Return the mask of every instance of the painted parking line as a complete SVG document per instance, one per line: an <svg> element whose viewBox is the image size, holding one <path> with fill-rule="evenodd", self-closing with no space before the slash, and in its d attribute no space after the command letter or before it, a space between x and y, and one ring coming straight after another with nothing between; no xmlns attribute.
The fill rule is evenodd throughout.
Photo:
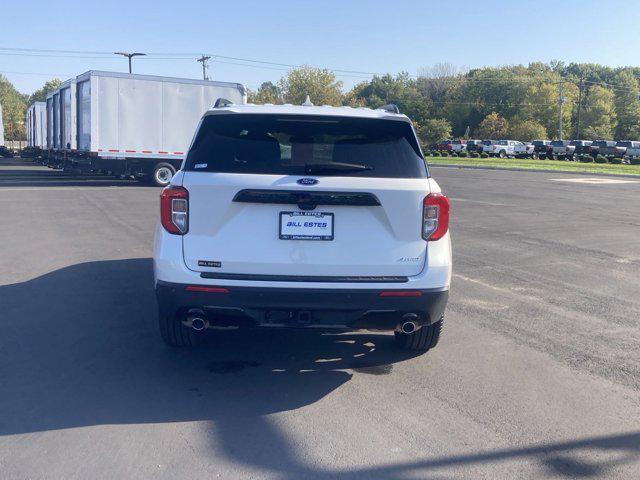
<svg viewBox="0 0 640 480"><path fill-rule="evenodd" d="M588 177L586 178L555 178L549 179L551 181L573 183L588 184L629 184L640 183L640 180L622 179L601 178L591 177L593 178Z"/></svg>

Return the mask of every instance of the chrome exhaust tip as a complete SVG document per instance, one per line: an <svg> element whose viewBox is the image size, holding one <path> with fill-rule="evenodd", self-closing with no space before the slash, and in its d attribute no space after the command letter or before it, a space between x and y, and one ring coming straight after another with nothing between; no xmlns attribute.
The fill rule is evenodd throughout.
<svg viewBox="0 0 640 480"><path fill-rule="evenodd" d="M210 325L204 314L201 310L189 310L185 323L189 327L196 331L201 331L206 329Z"/></svg>
<svg viewBox="0 0 640 480"><path fill-rule="evenodd" d="M416 329L416 325L413 321L408 321L403 323L401 327L401 331L406 334L408 334L413 333Z"/></svg>
<svg viewBox="0 0 640 480"><path fill-rule="evenodd" d="M191 328L196 331L201 331L205 329L206 327L206 321L200 317L196 317L191 319Z"/></svg>

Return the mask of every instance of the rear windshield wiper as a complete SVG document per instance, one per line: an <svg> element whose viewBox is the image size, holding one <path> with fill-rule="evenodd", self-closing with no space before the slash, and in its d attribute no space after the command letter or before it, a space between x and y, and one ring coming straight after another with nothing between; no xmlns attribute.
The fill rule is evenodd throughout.
<svg viewBox="0 0 640 480"><path fill-rule="evenodd" d="M309 164L305 165L305 174L315 174L333 172L353 172L373 170L373 167L367 165L336 162L331 162L333 163Z"/></svg>

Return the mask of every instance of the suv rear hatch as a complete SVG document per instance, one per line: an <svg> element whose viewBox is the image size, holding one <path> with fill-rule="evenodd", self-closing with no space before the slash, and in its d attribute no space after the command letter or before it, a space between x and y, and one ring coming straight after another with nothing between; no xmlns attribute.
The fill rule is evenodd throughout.
<svg viewBox="0 0 640 480"><path fill-rule="evenodd" d="M429 193L427 170L410 123L404 120L280 114L259 114L223 112L205 116L185 162L183 184L189 193L189 231L183 238L184 261L189 269L221 278L303 277L307 278L345 277L370 281L416 275L424 269L427 242L421 236L424 197Z"/></svg>

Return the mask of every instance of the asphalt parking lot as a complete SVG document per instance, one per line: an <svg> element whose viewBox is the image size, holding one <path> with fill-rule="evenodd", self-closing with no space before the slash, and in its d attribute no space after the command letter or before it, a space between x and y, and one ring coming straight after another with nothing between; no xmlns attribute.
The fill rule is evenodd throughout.
<svg viewBox="0 0 640 480"><path fill-rule="evenodd" d="M395 350L391 335L374 333L331 335L291 332L225 333L196 350L173 350L164 346L157 331L150 256L159 190L129 181L66 176L21 160L0 160L0 207L4 224L0 234L0 479L367 478L489 478L640 478L640 180L620 178L611 183L582 175L433 168L432 173L451 197L453 207L454 279L441 345L425 356L415 356Z"/></svg>

